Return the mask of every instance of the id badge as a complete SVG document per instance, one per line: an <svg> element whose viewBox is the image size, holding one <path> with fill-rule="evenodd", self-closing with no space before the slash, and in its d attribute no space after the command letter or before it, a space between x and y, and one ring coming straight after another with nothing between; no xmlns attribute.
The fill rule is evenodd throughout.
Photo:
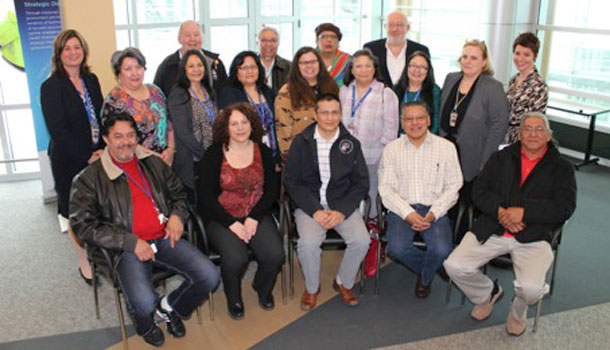
<svg viewBox="0 0 610 350"><path fill-rule="evenodd" d="M449 123L450 127L455 127L457 123L458 115L457 110L456 112L455 110L451 112L450 117Z"/></svg>

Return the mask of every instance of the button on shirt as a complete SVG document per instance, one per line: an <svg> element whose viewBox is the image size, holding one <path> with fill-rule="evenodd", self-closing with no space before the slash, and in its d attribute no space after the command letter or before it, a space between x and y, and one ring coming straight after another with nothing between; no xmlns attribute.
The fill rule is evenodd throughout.
<svg viewBox="0 0 610 350"><path fill-rule="evenodd" d="M427 131L426 139L419 147L415 147L405 135L387 145L383 153L379 169L379 192L386 207L390 210L404 219L413 211L412 205L417 204L431 206L430 210L437 219L445 215L450 208L457 202L459 189L462 187L463 181L461 170L455 147L452 143Z"/></svg>
<svg viewBox="0 0 610 350"><path fill-rule="evenodd" d="M388 46L387 39L386 41L386 63L391 80L393 85L397 84L404 70L406 63L406 54L407 44L405 40L404 48L400 52L397 58L394 56Z"/></svg>
<svg viewBox="0 0 610 350"><path fill-rule="evenodd" d="M328 205L326 195L326 191L331 177L330 158L330 151L334 142L338 139L339 133L339 129L338 127L335 134L329 141L323 138L318 131L317 125L314 134L314 140L316 140L318 161L321 184L320 191L320 203L323 207L328 208Z"/></svg>

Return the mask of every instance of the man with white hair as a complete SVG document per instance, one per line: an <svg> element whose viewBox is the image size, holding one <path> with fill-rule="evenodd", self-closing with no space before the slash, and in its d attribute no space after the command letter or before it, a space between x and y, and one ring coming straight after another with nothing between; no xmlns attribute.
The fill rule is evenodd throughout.
<svg viewBox="0 0 610 350"><path fill-rule="evenodd" d="M197 22L189 20L182 23L179 29L178 40L181 46L176 52L165 58L159 66L155 75L154 84L160 87L167 98L171 90L176 81L180 60L186 51L194 49L201 50L204 56L205 62L205 68L209 73L210 85L213 89L218 90L227 78L226 70L224 64L219 58L219 54L206 50L202 48L202 34L200 25Z"/></svg>
<svg viewBox="0 0 610 350"><path fill-rule="evenodd" d="M379 71L384 82L391 87L395 86L404 72L407 60L415 51L422 51L429 55L429 49L425 46L417 42L406 39L406 35L410 28L406 15L399 11L393 11L388 14L385 25L387 38L373 41L366 43L363 47L370 49L379 61Z"/></svg>
<svg viewBox="0 0 610 350"><path fill-rule="evenodd" d="M265 70L265 77L266 85L276 94L286 81L290 70L291 62L279 56L277 53L279 45L279 33L276 28L264 26L258 33L259 52L259 56Z"/></svg>
<svg viewBox="0 0 610 350"><path fill-rule="evenodd" d="M490 316L494 305L503 294L502 287L481 272L479 268L495 257L507 254L511 255L515 273L514 288L515 294L507 319L506 330L510 335L519 336L525 331L528 305L536 303L550 290L545 281L546 274L553 260L553 253L551 247L552 232L563 225L571 216L576 206L576 182L572 164L561 156L557 148L551 141L552 134L547 118L539 112L528 112L523 117L519 135L519 141L492 155L474 184L472 199L479 212L470 232L466 234L459 245L443 264L450 278L474 304L471 316L480 322Z"/></svg>

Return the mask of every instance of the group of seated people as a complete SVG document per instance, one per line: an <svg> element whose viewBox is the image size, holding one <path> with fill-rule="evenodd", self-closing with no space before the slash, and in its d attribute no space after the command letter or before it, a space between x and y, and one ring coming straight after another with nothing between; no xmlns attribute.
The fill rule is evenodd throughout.
<svg viewBox="0 0 610 350"><path fill-rule="evenodd" d="M285 258L282 236L272 216L283 187L299 234L297 252L305 282L300 308L310 310L316 306L320 285L321 243L331 228L345 239L346 249L332 285L348 307L360 304L352 290L359 267L370 249L371 234L380 229L375 209L364 219L358 205L367 196L374 200L378 195L387 209L387 254L416 274L415 296L427 298L435 274L447 275L474 304L472 318L485 320L504 291L478 269L496 256L510 253L516 269L515 296L507 321L507 333L518 336L524 332L527 307L549 291L544 277L552 261L551 232L569 219L576 206L576 183L571 164L559 155L545 114L547 89L533 66L539 44L533 33L521 34L512 47L519 74L513 78L508 92L495 80L484 41L467 41L460 57L461 72L448 74L442 90L435 84L428 48L405 38L409 26L402 12L388 14L387 38L371 42L351 56L337 49L342 36L338 27L326 22L316 28L317 48L301 47L290 62L277 56L279 33L268 26L259 32L260 54L244 50L233 59L228 75L218 55L202 49L200 25L189 20L180 26L178 40L182 47L163 61L155 76L155 84L143 84L146 61L139 49L129 48L116 52L110 60L118 84L103 100L97 79L87 65L88 46L78 32L66 29L55 40L52 76L41 86L41 103L51 138L49 149L58 193L60 215L69 216L70 232L79 261L80 275L91 285L91 272L84 250L84 243L112 250L118 279L138 334L151 345L162 346L165 338L155 320L165 321L168 333L175 337L185 336L183 321L222 280L230 317L237 320L245 316L240 283L252 252L258 266L252 285L264 310L274 309L273 287ZM203 219L211 247L221 256L220 274L203 252L181 238L192 207ZM477 208L479 215L458 246L453 248L450 211L460 201ZM149 277L153 267L167 268L184 278L181 285L166 296L158 296ZM416 233L426 242L425 252L412 245Z"/></svg>

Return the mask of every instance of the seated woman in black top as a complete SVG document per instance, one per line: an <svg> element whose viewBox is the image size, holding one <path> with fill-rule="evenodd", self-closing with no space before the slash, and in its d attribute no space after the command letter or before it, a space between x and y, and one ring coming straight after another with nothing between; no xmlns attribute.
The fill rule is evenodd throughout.
<svg viewBox="0 0 610 350"><path fill-rule="evenodd" d="M258 294L260 306L267 311L273 309L274 303L272 292L277 275L284 260L282 241L271 214L273 206L279 195L279 180L275 171L275 162L268 147L261 143L262 128L260 120L255 110L248 103L240 102L224 108L214 121L214 142L208 149L202 161L199 171L198 191L199 211L206 221L206 230L212 248L221 255L221 272L230 317L237 320L244 317L244 308L241 296L241 279L247 267L248 261L248 246L259 265L252 285Z"/></svg>
<svg viewBox="0 0 610 350"><path fill-rule="evenodd" d="M229 74L228 83L224 88L220 90L218 102L218 107L222 109L236 102L247 102L256 109L263 128L262 142L271 149L274 157L278 156L277 138L275 132L275 118L273 113L275 96L272 90L266 85L265 72L258 56L252 51L241 51L234 59L231 65Z"/></svg>
<svg viewBox="0 0 610 350"><path fill-rule="evenodd" d="M195 173L196 165L202 158L206 150L212 144L212 125L214 118L218 113L218 109L205 65L205 61L201 50L187 50L183 56L179 64L177 76L177 83L173 88L168 98L168 108L170 117L174 126L174 132L176 152L172 166L184 185L191 203L196 204L195 187Z"/></svg>

